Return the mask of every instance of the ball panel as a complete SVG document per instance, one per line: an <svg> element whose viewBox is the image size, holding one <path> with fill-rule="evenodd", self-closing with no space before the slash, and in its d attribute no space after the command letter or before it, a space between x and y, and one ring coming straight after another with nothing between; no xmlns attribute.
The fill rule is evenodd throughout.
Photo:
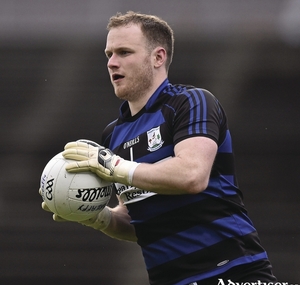
<svg viewBox="0 0 300 285"><path fill-rule="evenodd" d="M66 192L63 198L60 190L57 186L57 181L61 181L62 185L58 186L63 189L68 189L68 185L66 180L62 179L61 178L64 173L64 168L65 162L62 156L57 155L51 159L46 166L42 174L41 180L42 198L46 203L48 207L52 212L57 213L56 200L63 201L66 197L67 193Z"/></svg>

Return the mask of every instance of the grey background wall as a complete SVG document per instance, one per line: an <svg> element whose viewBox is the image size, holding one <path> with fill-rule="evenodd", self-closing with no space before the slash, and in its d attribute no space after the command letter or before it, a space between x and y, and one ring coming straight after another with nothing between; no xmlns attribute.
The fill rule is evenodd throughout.
<svg viewBox="0 0 300 285"><path fill-rule="evenodd" d="M167 0L142 1L52 0L1 0L0 5L0 120L1 128L0 171L0 284L27 284L148 284L141 254L137 245L111 239L100 233L73 223L56 223L40 207L41 199L38 194L39 180L43 167L52 156L61 151L66 142L80 138L86 138L99 141L102 128L117 116L120 102L114 95L107 73L104 52L106 33L106 24L109 17L119 11L132 10L159 15L172 25L176 38L174 59L170 72L170 80L174 83L187 83L208 89L218 97L227 111L234 140L239 183L244 193L246 205L272 261L275 273L280 280L294 284L300 282L299 240L300 236L299 185L300 95L300 1L258 0L250 1L228 0L193 1Z"/></svg>

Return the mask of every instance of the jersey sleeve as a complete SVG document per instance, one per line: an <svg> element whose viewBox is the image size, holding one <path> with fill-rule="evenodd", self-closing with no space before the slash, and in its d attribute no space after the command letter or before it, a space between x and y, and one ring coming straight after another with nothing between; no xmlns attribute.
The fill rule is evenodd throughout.
<svg viewBox="0 0 300 285"><path fill-rule="evenodd" d="M198 136L203 136L213 139L219 146L222 129L222 125L226 124L225 119L224 112L217 99L209 92L206 90L193 88L195 89L189 89L180 95L180 100L178 100L179 106L178 104L174 120L173 131L174 145L181 141L188 138Z"/></svg>

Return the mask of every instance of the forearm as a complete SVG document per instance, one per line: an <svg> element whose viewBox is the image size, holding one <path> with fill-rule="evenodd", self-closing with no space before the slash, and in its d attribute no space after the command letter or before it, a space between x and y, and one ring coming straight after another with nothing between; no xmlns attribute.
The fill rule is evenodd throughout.
<svg viewBox="0 0 300 285"><path fill-rule="evenodd" d="M69 143L65 146L65 150L62 155L68 159L72 159L77 161L67 165L66 168L69 172L91 171L95 173L101 178L107 181L115 182L136 187L144 190L167 195L195 194L205 190L207 186L214 160L216 156L218 146L212 139L200 136L186 139L176 144L174 148L174 157L152 164L142 163L126 160L116 155L110 150L101 146L95 147L87 143L78 141Z"/></svg>
<svg viewBox="0 0 300 285"><path fill-rule="evenodd" d="M124 210L125 206L121 205L119 205L114 208L107 208L109 209L111 214L111 218L109 223L106 228L102 230L102 232L111 237L117 239L135 242L137 241L134 226L130 224L130 219L131 219L127 212L127 209L126 211Z"/></svg>
<svg viewBox="0 0 300 285"><path fill-rule="evenodd" d="M172 195L191 194L203 191L206 188L207 182L205 178L202 179L203 183L199 185L199 181L194 177L200 173L193 174L192 171L186 172L187 168L183 167L180 163L180 158L171 158L172 161L168 161L167 163L162 162L157 164L148 164L142 163L137 167L133 176L133 181L132 185L138 188L164 195Z"/></svg>
<svg viewBox="0 0 300 285"><path fill-rule="evenodd" d="M187 165L180 157L174 157L156 164L149 164L141 163L136 169L133 176L133 181L132 185L138 188L165 195L195 194L205 190L207 186L210 171L204 168L206 166L200 167L191 167L191 165Z"/></svg>
<svg viewBox="0 0 300 285"><path fill-rule="evenodd" d="M132 185L138 188L154 192L160 194L172 195L189 194L195 194L205 190L207 187L212 167L217 150L217 146L215 142L210 139L203 137L196 137L198 138L186 139L175 146L175 156L173 157L154 164L148 164L142 163L138 165L133 174Z"/></svg>
<svg viewBox="0 0 300 285"><path fill-rule="evenodd" d="M134 226L129 223L131 219L127 212L127 208L124 204L120 202L120 204L114 208L106 207L92 219L87 220L80 223L86 226L90 227L96 230L101 231L112 238L134 242L137 241Z"/></svg>

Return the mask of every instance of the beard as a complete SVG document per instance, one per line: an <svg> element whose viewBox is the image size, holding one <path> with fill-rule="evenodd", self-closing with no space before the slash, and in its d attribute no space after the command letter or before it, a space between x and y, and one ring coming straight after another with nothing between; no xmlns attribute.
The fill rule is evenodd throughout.
<svg viewBox="0 0 300 285"><path fill-rule="evenodd" d="M136 101L143 97L151 88L153 84L153 71L151 65L150 57L146 57L143 63L134 70L132 70L130 75L125 77L126 82L126 86L114 86L116 95L119 99L126 100L132 102Z"/></svg>

